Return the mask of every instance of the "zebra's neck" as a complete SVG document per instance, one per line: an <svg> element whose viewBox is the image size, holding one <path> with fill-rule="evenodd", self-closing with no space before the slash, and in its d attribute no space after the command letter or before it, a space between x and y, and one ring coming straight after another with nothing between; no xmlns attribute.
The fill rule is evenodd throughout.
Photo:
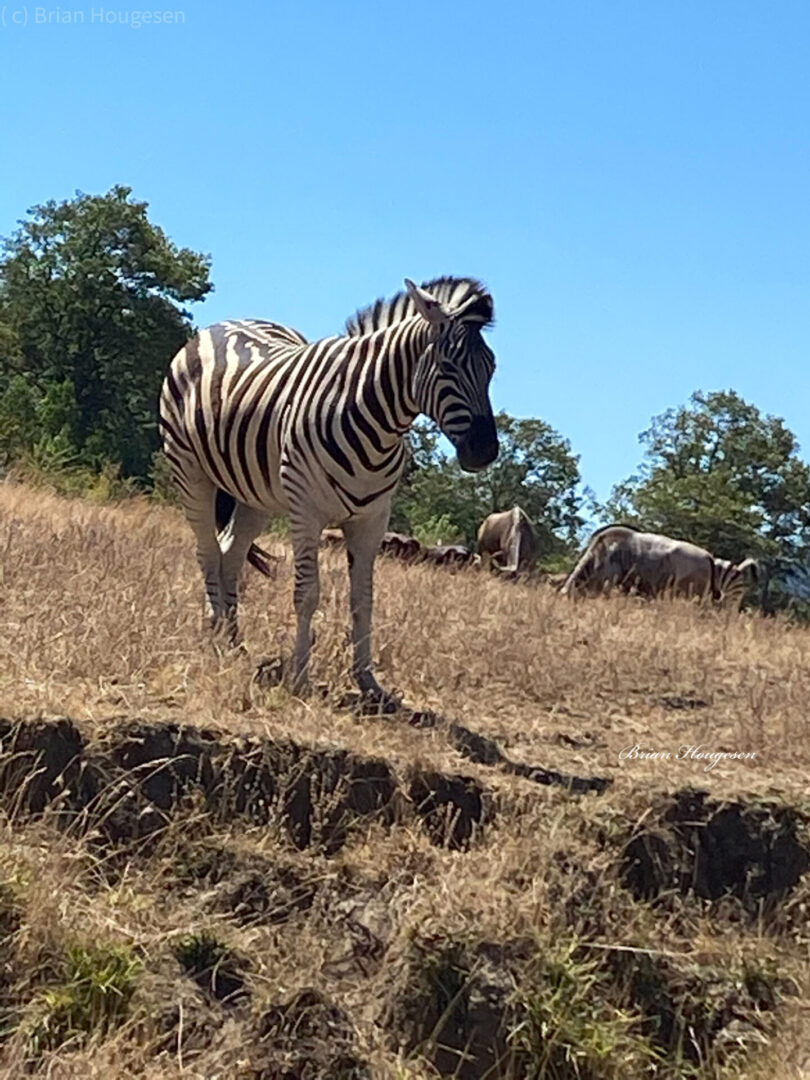
<svg viewBox="0 0 810 1080"><path fill-rule="evenodd" d="M326 423L319 430L318 437L324 444L331 462L325 466L331 485L348 513L354 514L392 493L401 475L405 460L404 436L420 412L415 390L420 358L428 343L430 330L417 317L362 336L332 340L331 347L338 349L338 363L331 376L323 401L322 415Z"/></svg>
<svg viewBox="0 0 810 1080"><path fill-rule="evenodd" d="M419 361L429 342L430 329L420 318L411 318L380 331L358 338L354 349L353 364L358 370L356 392L352 395L356 408L362 413L369 414L376 426L382 447L382 452L385 456L406 434L421 411L416 386Z"/></svg>

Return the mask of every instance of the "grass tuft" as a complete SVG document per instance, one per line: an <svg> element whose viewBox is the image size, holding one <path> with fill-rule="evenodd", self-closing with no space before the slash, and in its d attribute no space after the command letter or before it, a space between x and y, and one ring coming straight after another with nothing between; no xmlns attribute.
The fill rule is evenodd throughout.
<svg viewBox="0 0 810 1080"><path fill-rule="evenodd" d="M647 1075L661 1062L661 1054L640 1034L638 1015L610 1003L615 991L601 964L594 958L584 958L580 942L570 942L547 946L530 967L516 996L519 1019L511 1035L511 1045L528 1064L529 1075L544 1080L620 1080Z"/></svg>

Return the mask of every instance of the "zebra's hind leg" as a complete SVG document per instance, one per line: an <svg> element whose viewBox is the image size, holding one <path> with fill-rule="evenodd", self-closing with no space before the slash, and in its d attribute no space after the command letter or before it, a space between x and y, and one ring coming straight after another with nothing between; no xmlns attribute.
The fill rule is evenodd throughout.
<svg viewBox="0 0 810 1080"><path fill-rule="evenodd" d="M221 554L221 569L220 584L224 623L230 643L235 645L238 640L238 579L250 546L265 526L268 516L267 512L253 509L237 501L230 519L218 535L218 544Z"/></svg>
<svg viewBox="0 0 810 1080"><path fill-rule="evenodd" d="M343 530L347 551L350 580L350 599L352 619L353 661L352 673L364 697L379 706L382 712L395 712L400 708L401 702L382 688L374 677L371 650L371 634L373 599L373 574L374 562L387 525L389 509L386 505L384 512L371 518L354 518L344 523Z"/></svg>

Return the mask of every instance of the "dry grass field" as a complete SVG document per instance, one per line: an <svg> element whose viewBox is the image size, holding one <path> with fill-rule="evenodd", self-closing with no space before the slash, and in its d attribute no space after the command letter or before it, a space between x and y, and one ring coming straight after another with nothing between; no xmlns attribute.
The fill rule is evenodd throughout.
<svg viewBox="0 0 810 1080"><path fill-rule="evenodd" d="M348 706L347 581L342 553L324 550L313 681L329 688L303 702L255 677L261 659L291 652L293 629L291 557L277 538L264 541L280 558L275 582L245 573L241 652L221 653L203 637L201 585L190 531L175 511L139 502L101 507L6 483L0 496L0 1076L330 1080L721 1078L784 1080L810 1076L809 745L805 732L810 676L808 631L778 620L618 597L568 604L542 583L508 583L477 573L378 561L374 650L381 682L436 720L418 725L412 716L362 716ZM535 765L570 778L611 780L604 791L551 782ZM711 762L678 750L692 745L703 754L745 754Z"/></svg>

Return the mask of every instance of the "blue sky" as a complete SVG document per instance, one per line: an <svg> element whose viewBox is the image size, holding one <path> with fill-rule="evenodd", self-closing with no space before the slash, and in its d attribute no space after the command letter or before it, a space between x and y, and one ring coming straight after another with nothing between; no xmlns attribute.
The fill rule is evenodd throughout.
<svg viewBox="0 0 810 1080"><path fill-rule="evenodd" d="M123 4L28 5L14 1L3 7L0 34L0 110L4 166L0 197L0 234L8 234L30 204L127 183L176 242L211 254L216 292L194 311L200 325L229 317L265 317L292 324L312 338L337 331L356 308L399 288L404 276L420 279L450 273L480 276L493 290L498 320L490 339L500 362L493 386L494 405L519 416L541 416L564 434L581 457L582 478L602 497L639 462L638 434L654 414L685 401L693 390L733 387L763 410L783 416L810 455L810 4L793 0L612 0L567 2L372 3L368 0L178 3L172 24L128 26L124 14L148 10Z"/></svg>

